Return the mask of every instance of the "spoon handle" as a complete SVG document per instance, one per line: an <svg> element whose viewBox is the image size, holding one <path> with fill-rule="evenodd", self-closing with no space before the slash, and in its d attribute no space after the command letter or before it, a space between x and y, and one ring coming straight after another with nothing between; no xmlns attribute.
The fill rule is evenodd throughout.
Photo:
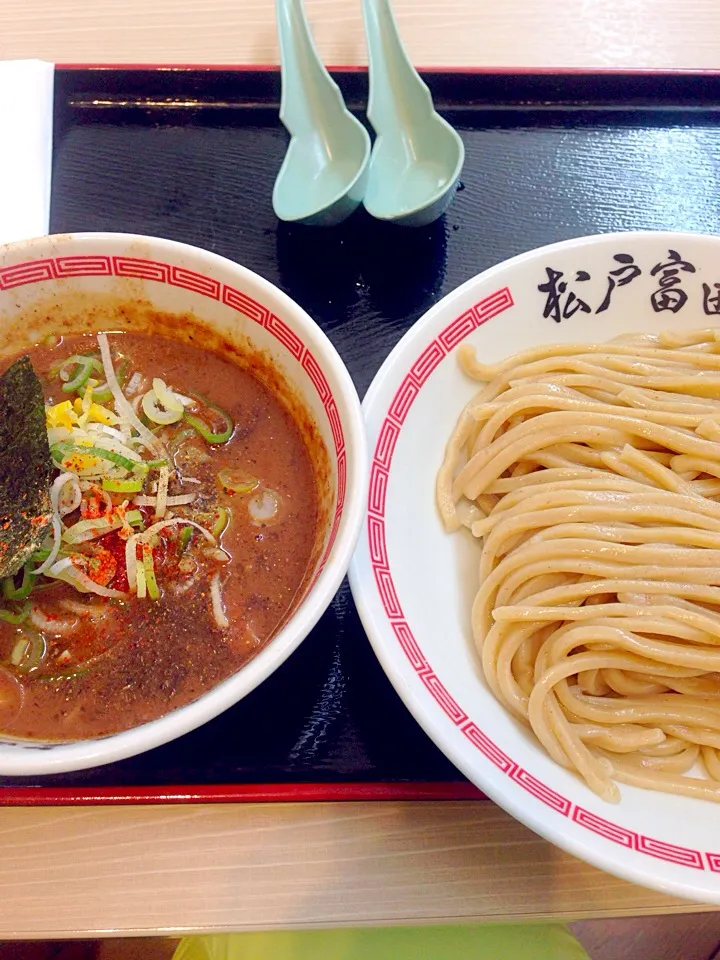
<svg viewBox="0 0 720 960"><path fill-rule="evenodd" d="M346 109L340 90L323 65L317 52L306 17L302 0L276 0L276 9L280 48L282 86L280 118L291 134L300 135L316 130L325 122L330 122Z"/></svg>
<svg viewBox="0 0 720 960"><path fill-rule="evenodd" d="M408 57L401 38L389 0L362 0L369 57L369 93L367 115L376 130L396 125L400 119L409 114L415 118L433 112L432 100L429 90L418 74Z"/></svg>

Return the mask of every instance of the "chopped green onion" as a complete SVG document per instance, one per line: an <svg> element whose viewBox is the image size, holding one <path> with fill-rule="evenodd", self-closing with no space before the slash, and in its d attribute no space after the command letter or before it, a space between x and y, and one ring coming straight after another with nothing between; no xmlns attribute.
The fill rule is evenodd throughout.
<svg viewBox="0 0 720 960"><path fill-rule="evenodd" d="M39 666L46 654L46 645L44 639L40 633L24 627L23 633L14 646L11 654L10 661L21 673L27 673Z"/></svg>
<svg viewBox="0 0 720 960"><path fill-rule="evenodd" d="M180 555L184 554L189 545L194 533L193 528L188 526L183 528L180 534L179 541L180 541L179 552Z"/></svg>
<svg viewBox="0 0 720 960"><path fill-rule="evenodd" d="M218 475L218 481L225 491L232 494L249 494L258 488L260 484L259 480L251 475L240 471L234 471L228 468L223 468Z"/></svg>
<svg viewBox="0 0 720 960"><path fill-rule="evenodd" d="M50 556L51 550L48 548L41 548L33 553L31 557L32 560L38 563L42 563Z"/></svg>
<svg viewBox="0 0 720 960"><path fill-rule="evenodd" d="M92 401L101 404L106 403L113 399L112 391L106 383L104 383L93 389L92 396Z"/></svg>
<svg viewBox="0 0 720 960"><path fill-rule="evenodd" d="M139 462L134 464L133 468L133 472L142 476L146 476L149 472L150 467L147 463L143 462Z"/></svg>
<svg viewBox="0 0 720 960"><path fill-rule="evenodd" d="M196 430L205 441L211 444L219 444L227 442L232 435L234 428L234 424L232 420L224 410L202 398L201 399L206 408L216 414L224 422L224 427L218 431L213 431L211 427L201 418L186 412L185 417L186 421Z"/></svg>
<svg viewBox="0 0 720 960"><path fill-rule="evenodd" d="M93 446L91 447L79 447L78 451L107 460L127 470L133 470L136 461L131 460L111 450Z"/></svg>
<svg viewBox="0 0 720 960"><path fill-rule="evenodd" d="M17 612L13 612L0 608L0 620L15 625L22 623L27 617L29 613L29 604L25 603L21 609Z"/></svg>
<svg viewBox="0 0 720 960"><path fill-rule="evenodd" d="M147 590L150 599L156 600L160 598L160 593L155 574L152 549L148 543L142 543L143 566Z"/></svg>
<svg viewBox="0 0 720 960"><path fill-rule="evenodd" d="M113 399L113 394L107 382L93 384L92 401L98 403L107 403ZM116 371L116 376L121 387L124 383L128 372L129 362L125 359L119 365ZM103 371L102 364L98 370Z"/></svg>
<svg viewBox="0 0 720 960"><path fill-rule="evenodd" d="M62 463L65 457L73 453L87 455L106 460L129 471L134 469L137 462L121 455L111 450L94 446L80 446L68 441L61 441L50 447L51 457L58 463Z"/></svg>
<svg viewBox="0 0 720 960"><path fill-rule="evenodd" d="M30 564L26 563L23 568L23 574L21 586L16 587L14 577L5 578L2 582L2 592L5 598L11 600L24 600L31 594L35 581Z"/></svg>
<svg viewBox="0 0 720 960"><path fill-rule="evenodd" d="M158 459L154 460L150 460L145 462L147 467L150 469L160 469L161 467L168 466L168 461L164 459Z"/></svg>
<svg viewBox="0 0 720 960"><path fill-rule="evenodd" d="M141 491L143 486L143 480L139 478L137 479L119 479L103 478L102 483L102 489L109 492L124 493L137 493Z"/></svg>
<svg viewBox="0 0 720 960"><path fill-rule="evenodd" d="M83 389L89 379L94 367L95 361L89 357L79 357L76 364L76 372L62 387L63 392L70 393Z"/></svg>
<svg viewBox="0 0 720 960"><path fill-rule="evenodd" d="M125 520L132 526L144 526L144 521L143 516L140 510L135 509L126 512L125 516Z"/></svg>
<svg viewBox="0 0 720 960"><path fill-rule="evenodd" d="M52 375L56 375L65 382L71 381L70 369L78 365L88 363L91 371L95 370L99 372L103 372L103 367L100 360L97 356L89 355L73 355L65 360L57 367L50 371Z"/></svg>
<svg viewBox="0 0 720 960"><path fill-rule="evenodd" d="M115 370L116 376L119 386L123 387L127 379L129 371L129 360L123 357L117 365Z"/></svg>
<svg viewBox="0 0 720 960"><path fill-rule="evenodd" d="M33 683L60 683L64 680L76 680L88 673L94 668L92 667L78 667L74 670L69 670L65 673L52 673L46 676L33 678Z"/></svg>
<svg viewBox="0 0 720 960"><path fill-rule="evenodd" d="M69 441L61 441L50 446L50 451L52 459L57 463L61 463L65 456L74 451L74 445Z"/></svg>
<svg viewBox="0 0 720 960"><path fill-rule="evenodd" d="M216 513L216 518L211 530L214 537L218 539L229 524L230 516L230 512L225 506L220 506Z"/></svg>
<svg viewBox="0 0 720 960"><path fill-rule="evenodd" d="M87 674L94 668L92 667L79 667L71 670L50 675L45 675L34 678L33 682L56 683L67 680L73 680L81 677Z"/></svg>
<svg viewBox="0 0 720 960"><path fill-rule="evenodd" d="M136 565L136 594L139 599L144 599L147 595L145 570L142 562Z"/></svg>

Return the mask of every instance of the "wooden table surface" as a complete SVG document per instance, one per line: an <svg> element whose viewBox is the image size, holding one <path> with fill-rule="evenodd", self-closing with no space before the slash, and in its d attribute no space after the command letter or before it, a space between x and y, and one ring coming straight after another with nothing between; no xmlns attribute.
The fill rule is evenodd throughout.
<svg viewBox="0 0 720 960"><path fill-rule="evenodd" d="M489 803L390 803L165 806L112 808L0 809L0 938L251 929L284 926L483 919L562 918L684 911L699 908L612 878L555 849ZM396 0L397 17L413 60L425 66L584 67L720 69L720 3L707 0ZM4 0L0 5L0 58L37 57L62 63L277 63L273 2L267 0ZM321 55L333 64L365 63L360 0L307 0Z"/></svg>
<svg viewBox="0 0 720 960"><path fill-rule="evenodd" d="M720 9L714 0L395 0L394 6L411 58L423 66L551 66L663 68L717 68L720 64ZM39 57L56 62L277 63L273 0L62 0L2 0L0 7L0 58ZM366 61L361 16L361 0L308 0L307 7L321 55L332 64L354 64Z"/></svg>

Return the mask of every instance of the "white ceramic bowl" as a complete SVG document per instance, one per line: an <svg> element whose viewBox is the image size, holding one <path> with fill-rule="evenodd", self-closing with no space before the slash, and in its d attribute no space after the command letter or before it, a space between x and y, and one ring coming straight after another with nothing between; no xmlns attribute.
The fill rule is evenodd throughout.
<svg viewBox="0 0 720 960"><path fill-rule="evenodd" d="M311 630L332 599L345 574L362 521L366 488L367 460L365 433L358 396L345 366L327 337L310 317L284 293L258 275L220 256L180 243L132 235L98 233L61 235L0 247L0 353L18 345L18 337L32 344L47 334L81 302L109 297L145 302L156 311L195 315L223 337L264 352L314 421L328 452L330 496L324 544L304 598L284 627L246 666L192 703L148 724L109 737L63 744L0 743L0 775L33 775L75 770L120 760L170 741L210 720L245 696L281 665ZM102 314L90 323L94 331L103 327ZM17 316L23 316L23 329L18 331Z"/></svg>
<svg viewBox="0 0 720 960"><path fill-rule="evenodd" d="M454 349L463 341L475 346L484 362L494 362L529 347L564 341L604 341L626 332L720 326L720 238L687 234L625 233L572 240L524 254L478 275L435 306L412 328L384 363L363 403L372 455L367 520L350 572L351 585L364 624L383 667L412 713L445 754L485 793L533 829L571 853L620 876L680 896L720 904L720 806L710 802L657 793L621 785L622 800L617 806L602 801L574 774L555 765L526 728L507 715L486 686L472 641L469 611L476 589L477 549L466 537L445 535L435 507L434 484L447 439L462 408L478 388L460 373Z"/></svg>

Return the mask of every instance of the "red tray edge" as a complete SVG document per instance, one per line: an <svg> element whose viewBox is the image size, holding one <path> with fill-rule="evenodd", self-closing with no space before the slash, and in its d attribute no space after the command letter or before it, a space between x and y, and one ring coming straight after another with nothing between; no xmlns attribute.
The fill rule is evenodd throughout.
<svg viewBox="0 0 720 960"><path fill-rule="evenodd" d="M240 803L374 801L455 801L488 799L474 785L462 782L429 782L425 783L347 783L329 784L295 783L287 784L209 785L126 787L0 787L0 806L126 805L192 803Z"/></svg>

